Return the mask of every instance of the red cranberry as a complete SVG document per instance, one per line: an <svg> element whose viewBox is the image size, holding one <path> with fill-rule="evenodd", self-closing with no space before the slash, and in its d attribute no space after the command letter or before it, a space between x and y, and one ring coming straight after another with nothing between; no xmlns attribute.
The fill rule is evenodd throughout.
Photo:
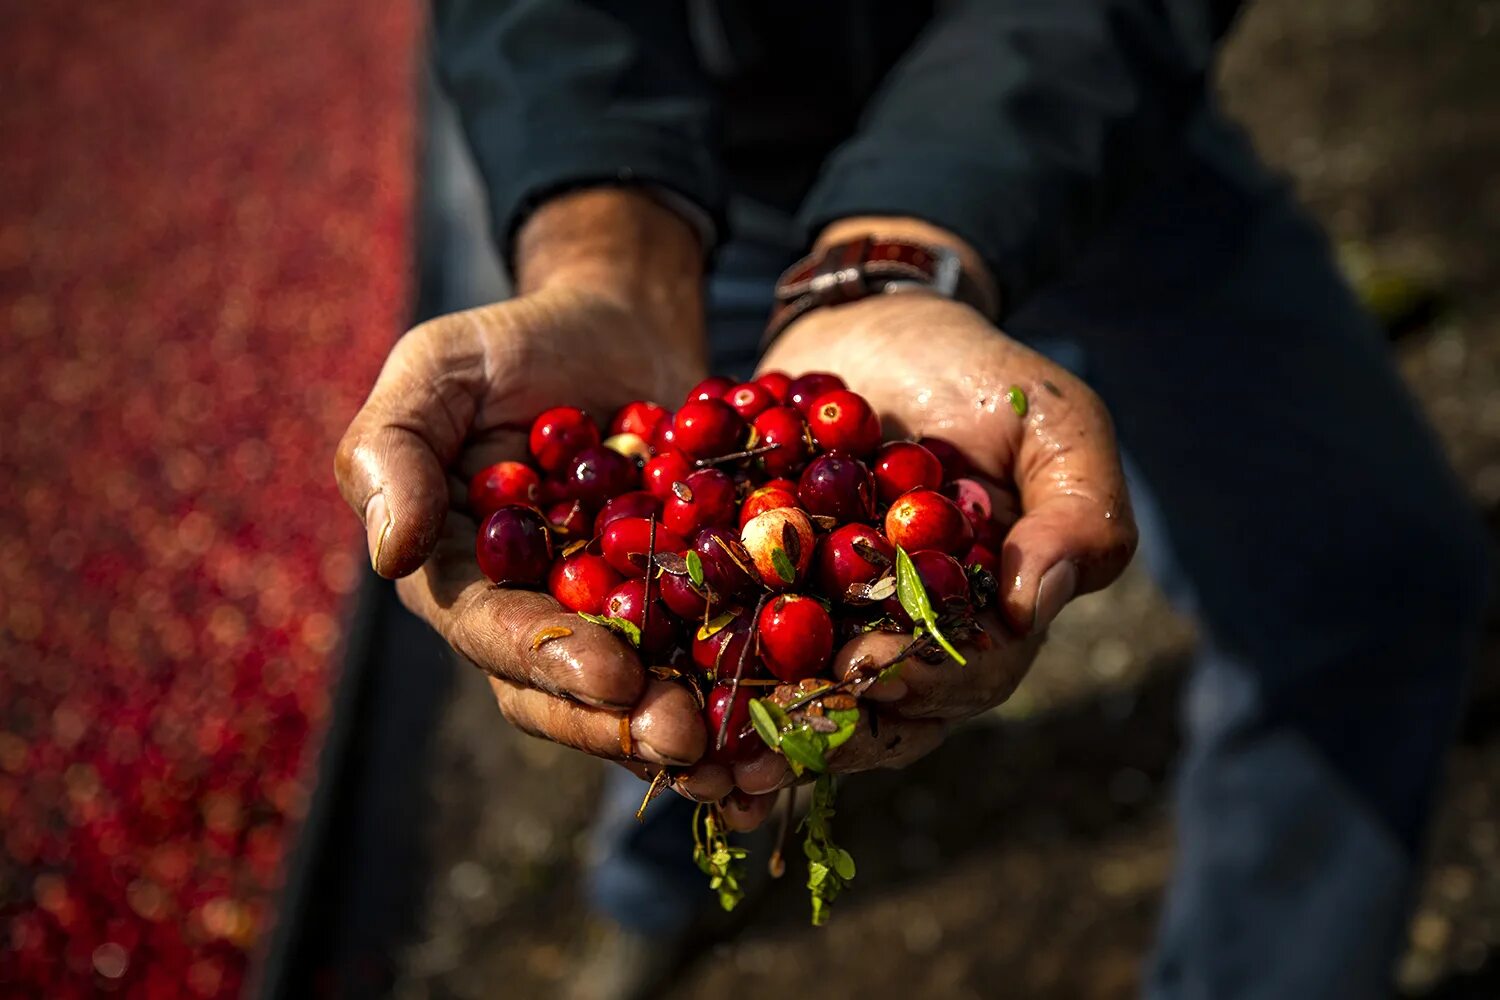
<svg viewBox="0 0 1500 1000"><path fill-rule="evenodd" d="M729 475L719 469L707 468L693 473L676 485L665 501L663 519L667 526L684 536L691 536L703 528L716 524L732 523L735 517L736 491L734 482Z"/></svg>
<svg viewBox="0 0 1500 1000"><path fill-rule="evenodd" d="M969 520L971 525L977 532L982 525L990 521L993 513L993 505L988 492L977 480L966 478L958 478L948 483L941 491L944 495L952 499Z"/></svg>
<svg viewBox="0 0 1500 1000"><path fill-rule="evenodd" d="M842 379L835 375L825 372L811 372L792 380L787 389L786 402L805 413L818 397L832 391L848 388Z"/></svg>
<svg viewBox="0 0 1500 1000"><path fill-rule="evenodd" d="M578 553L554 564L548 577L548 586L552 596L571 611L598 614L602 613L605 601L610 592L622 582L622 577L602 557L586 553Z"/></svg>
<svg viewBox="0 0 1500 1000"><path fill-rule="evenodd" d="M889 571L894 559L894 548L879 532L870 526L859 524L847 524L836 529L822 539L817 554L816 569L820 592L833 600L842 601L852 584L871 584ZM866 558L866 553L872 551L878 554L874 561Z"/></svg>
<svg viewBox="0 0 1500 1000"><path fill-rule="evenodd" d="M994 575L999 575L999 559L997 553L986 545L977 543L972 545L962 561L964 567L978 566Z"/></svg>
<svg viewBox="0 0 1500 1000"><path fill-rule="evenodd" d="M656 595L654 585L650 605L649 622L646 613L646 595L647 581L643 578L626 580L609 593L604 603L603 614L608 617L622 618L636 625L642 632L639 649L643 657L654 659L669 653L676 640L676 628L668 610Z"/></svg>
<svg viewBox="0 0 1500 1000"><path fill-rule="evenodd" d="M792 380L790 376L780 371L770 371L757 376L754 381L766 389L772 396L778 405L785 405L788 401L788 393Z"/></svg>
<svg viewBox="0 0 1500 1000"><path fill-rule="evenodd" d="M742 678L753 676L760 668L760 663L753 650L746 651L752 632L751 612L741 610L726 624L706 636L701 628L694 632L691 648L692 661L708 675L729 678L736 674L743 654L745 666Z"/></svg>
<svg viewBox="0 0 1500 1000"><path fill-rule="evenodd" d="M674 614L690 623L702 622L709 606L708 598L697 589L686 575L663 574L657 581L660 586L662 600Z"/></svg>
<svg viewBox="0 0 1500 1000"><path fill-rule="evenodd" d="M735 410L721 399L706 399L685 404L673 417L674 445L693 457L699 459L709 459L740 450L745 443L746 425Z"/></svg>
<svg viewBox="0 0 1500 1000"><path fill-rule="evenodd" d="M804 577L813 557L816 543L812 525L807 515L797 507L784 507L766 511L751 519L741 530L741 541L752 559L761 583L774 590L781 590L795 585Z"/></svg>
<svg viewBox="0 0 1500 1000"><path fill-rule="evenodd" d="M794 507L798 506L798 499L795 493L795 485L791 490L780 486L765 485L754 489L741 504L739 518L741 528L758 515L772 509Z"/></svg>
<svg viewBox="0 0 1500 1000"><path fill-rule="evenodd" d="M504 506L490 514L481 527L476 543L476 557L482 572L494 583L512 586L536 586L545 579L552 561L552 548L550 534L541 514L532 507L521 505Z"/></svg>
<svg viewBox="0 0 1500 1000"><path fill-rule="evenodd" d="M672 496L672 483L680 481L684 481L696 468L691 458L681 451L674 448L660 452L646 463L643 472L643 483L646 490L663 502Z"/></svg>
<svg viewBox="0 0 1500 1000"><path fill-rule="evenodd" d="M687 403L709 400L721 400L726 393L736 385L734 380L726 376L715 375L707 377L690 390L686 399Z"/></svg>
<svg viewBox="0 0 1500 1000"><path fill-rule="evenodd" d="M945 439L936 437L920 437L917 443L926 448L938 458L942 466L944 481L964 477L972 471L972 464L958 447Z"/></svg>
<svg viewBox="0 0 1500 1000"><path fill-rule="evenodd" d="M675 447L675 435L673 419L669 418L661 421L657 424L652 434L647 440L652 452L658 454Z"/></svg>
<svg viewBox="0 0 1500 1000"><path fill-rule="evenodd" d="M651 523L648 518L624 516L614 519L603 530L600 540L600 548L603 556L614 569L626 577L639 577L645 574L647 565L646 556L650 548ZM655 552L679 552L687 548L686 540L663 524L657 522Z"/></svg>
<svg viewBox="0 0 1500 1000"><path fill-rule="evenodd" d="M741 544L737 531L723 526L713 526L701 530L696 537L693 546L701 561L705 582L717 599L728 601L746 592L752 585L753 562Z"/></svg>
<svg viewBox="0 0 1500 1000"><path fill-rule="evenodd" d="M503 461L485 468L471 479L468 491L469 506L478 521L482 521L492 512L502 506L517 504L537 505L540 500L540 477L536 470L521 462Z"/></svg>
<svg viewBox="0 0 1500 1000"><path fill-rule="evenodd" d="M846 389L839 389L820 395L806 411L809 429L817 445L824 450L843 450L859 456L868 456L881 444L881 429L879 420L870 404L861 396Z"/></svg>
<svg viewBox="0 0 1500 1000"><path fill-rule="evenodd" d="M751 421L762 412L778 404L775 398L763 385L753 382L736 385L724 395L723 399L746 421Z"/></svg>
<svg viewBox="0 0 1500 1000"><path fill-rule="evenodd" d="M594 522L594 534L599 535L613 521L621 517L648 518L655 514L660 521L662 502L651 493L641 490L635 490L615 496L604 504Z"/></svg>
<svg viewBox="0 0 1500 1000"><path fill-rule="evenodd" d="M751 757L764 745L751 726L749 703L753 696L749 687L740 687L737 691L729 682L719 682L707 695L704 713L705 726L708 734L709 749L704 758L715 763L730 764ZM718 735L721 731L725 733L723 745L718 745ZM727 713L728 725L723 722Z"/></svg>
<svg viewBox="0 0 1500 1000"><path fill-rule="evenodd" d="M816 599L800 595L779 595L763 606L758 623L760 654L767 669L782 681L791 683L816 675L825 669L833 650L833 625L828 610Z"/></svg>
<svg viewBox="0 0 1500 1000"><path fill-rule="evenodd" d="M566 482L569 495L582 502L592 510L599 510L610 498L636 489L639 484L639 469L632 460L609 448L598 445L583 449L567 464Z"/></svg>
<svg viewBox="0 0 1500 1000"><path fill-rule="evenodd" d="M932 605L940 616L947 607L955 605L968 605L970 594L967 577L963 567L951 556L941 552L928 550L910 553L910 557ZM883 602L883 610L891 619L904 628L910 628L913 624L895 595Z"/></svg>
<svg viewBox="0 0 1500 1000"><path fill-rule="evenodd" d="M995 520L988 520L980 524L974 526L974 540L976 544L982 545L995 552L999 552L1002 548L1008 528Z"/></svg>
<svg viewBox="0 0 1500 1000"><path fill-rule="evenodd" d="M791 407L772 407L759 415L752 424L757 446L776 445L775 449L760 455L758 459L761 468L770 475L779 477L793 475L801 470L812 453L813 445L801 412Z"/></svg>
<svg viewBox="0 0 1500 1000"><path fill-rule="evenodd" d="M586 538L589 534L589 512L579 500L560 500L548 506L546 514L548 523L552 526L555 532L570 539Z"/></svg>
<svg viewBox="0 0 1500 1000"><path fill-rule="evenodd" d="M953 554L962 554L973 542L973 528L954 502L935 490L923 488L901 495L891 505L884 520L884 533L891 543L910 552L926 549L932 549Z"/></svg>
<svg viewBox="0 0 1500 1000"><path fill-rule="evenodd" d="M563 406L547 410L538 416L532 425L529 437L530 452L540 467L547 472L557 472L581 450L600 444L599 429L584 411L575 407Z"/></svg>
<svg viewBox="0 0 1500 1000"><path fill-rule="evenodd" d="M873 469L879 498L882 503L889 504L902 494L916 488L936 489L943 483L943 467L938 458L922 445L913 442L899 441L885 444L878 452Z"/></svg>
<svg viewBox="0 0 1500 1000"><path fill-rule="evenodd" d="M873 518L875 509L875 484L869 469L855 457L841 452L829 452L814 459L803 472L799 480L797 492L802 506L811 514L830 516L841 522L867 521Z"/></svg>
<svg viewBox="0 0 1500 1000"><path fill-rule="evenodd" d="M633 434L649 441L659 423L670 416L670 411L653 402L639 400L628 403L615 414L610 426L610 435L625 434Z"/></svg>
<svg viewBox="0 0 1500 1000"><path fill-rule="evenodd" d="M770 488L782 489L795 494L797 488L797 484L795 480L784 477L779 477L767 480L759 485Z"/></svg>

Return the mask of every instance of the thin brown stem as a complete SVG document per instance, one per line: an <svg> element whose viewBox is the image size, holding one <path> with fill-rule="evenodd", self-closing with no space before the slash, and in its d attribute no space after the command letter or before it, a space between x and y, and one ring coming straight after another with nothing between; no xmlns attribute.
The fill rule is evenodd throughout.
<svg viewBox="0 0 1500 1000"><path fill-rule="evenodd" d="M781 447L781 443L769 443L760 446L711 458L697 460L695 464L699 469L760 456Z"/></svg>
<svg viewBox="0 0 1500 1000"><path fill-rule="evenodd" d="M750 628L745 644L742 648L736 666L736 670L731 682L729 703L721 720L715 743L716 750L721 750L727 737L728 724L731 717L744 671L747 656L757 637L759 618L765 602L770 594L762 593L756 604L750 624Z"/></svg>

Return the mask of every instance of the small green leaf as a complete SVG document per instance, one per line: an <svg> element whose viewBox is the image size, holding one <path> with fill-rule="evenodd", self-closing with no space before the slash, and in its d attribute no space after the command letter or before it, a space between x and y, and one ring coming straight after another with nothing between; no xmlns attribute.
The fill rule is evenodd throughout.
<svg viewBox="0 0 1500 1000"><path fill-rule="evenodd" d="M924 586L908 554L899 545L896 549L896 585L898 600L912 620L923 625L937 643L960 665L966 665L966 660L946 639L937 627L935 612Z"/></svg>
<svg viewBox="0 0 1500 1000"><path fill-rule="evenodd" d="M806 726L791 729L781 734L779 749L788 760L821 774L828 769L823 746L824 738Z"/></svg>
<svg viewBox="0 0 1500 1000"><path fill-rule="evenodd" d="M1013 385L1006 390L1004 397L1019 417L1025 417L1028 411L1029 406L1026 394L1019 386Z"/></svg>
<svg viewBox="0 0 1500 1000"><path fill-rule="evenodd" d="M684 556L688 577L695 587L701 588L704 584L705 579L703 566L701 558L697 552L691 549Z"/></svg>
<svg viewBox="0 0 1500 1000"><path fill-rule="evenodd" d="M757 733L770 748L777 749L781 740L779 728L761 699L752 699L749 703L749 711L753 727Z"/></svg>
<svg viewBox="0 0 1500 1000"><path fill-rule="evenodd" d="M579 618L604 626L622 635L635 646L639 647L641 640L641 634L639 626L628 620L620 617L595 615L578 611Z"/></svg>
<svg viewBox="0 0 1500 1000"><path fill-rule="evenodd" d="M838 730L832 733L826 734L824 738L828 750L834 749L846 742L853 736L857 728L860 716L858 709L839 709L827 711L824 715L838 725Z"/></svg>
<svg viewBox="0 0 1500 1000"><path fill-rule="evenodd" d="M855 877L856 869L852 856L843 848L833 847L829 853L833 868L839 877L847 881Z"/></svg>
<svg viewBox="0 0 1500 1000"><path fill-rule="evenodd" d="M773 567L777 575L784 584L793 584L796 579L796 570L786 551L780 547L773 547L771 554Z"/></svg>

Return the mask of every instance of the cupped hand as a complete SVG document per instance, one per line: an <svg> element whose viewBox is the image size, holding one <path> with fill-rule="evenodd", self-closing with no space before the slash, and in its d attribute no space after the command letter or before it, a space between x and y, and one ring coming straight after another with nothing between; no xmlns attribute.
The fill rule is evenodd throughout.
<svg viewBox="0 0 1500 1000"><path fill-rule="evenodd" d="M403 603L439 631L453 647L488 673L503 715L522 730L607 758L687 766L702 756L707 738L694 697L684 686L650 679L632 649L611 631L569 613L547 594L493 587L480 573L474 554L477 525L460 507L467 477L497 460L525 458L527 429L538 412L555 405L579 405L602 419L630 399L678 399L705 373L701 347L666 348L660 331L648 329L635 312L610 297L556 287L424 323L401 338L338 448L335 471L342 494L365 524L372 563L381 576L394 577ZM711 772L700 783L704 797L727 792L729 777ZM572 634L537 642L550 628L568 628Z"/></svg>

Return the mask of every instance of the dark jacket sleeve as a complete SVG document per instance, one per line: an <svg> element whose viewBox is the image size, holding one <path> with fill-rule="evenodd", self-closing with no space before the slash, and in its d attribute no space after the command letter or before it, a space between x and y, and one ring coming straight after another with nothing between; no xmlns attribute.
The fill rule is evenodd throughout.
<svg viewBox="0 0 1500 1000"><path fill-rule="evenodd" d="M457 108L489 194L495 234L506 251L518 223L535 204L562 189L595 182L643 183L663 187L706 211L716 224L722 216L723 181L714 159L712 92L701 76L690 40L683 4L599 0L435 0L433 26L439 77Z"/></svg>
<svg viewBox="0 0 1500 1000"><path fill-rule="evenodd" d="M1238 4L1224 0L966 0L945 6L887 77L866 110L859 132L832 155L802 208L802 221L812 233L834 219L863 214L916 216L951 230L972 243L993 269L1008 309L1063 268L1123 198L1169 155L1188 115L1201 105L1216 43L1228 29Z"/></svg>

